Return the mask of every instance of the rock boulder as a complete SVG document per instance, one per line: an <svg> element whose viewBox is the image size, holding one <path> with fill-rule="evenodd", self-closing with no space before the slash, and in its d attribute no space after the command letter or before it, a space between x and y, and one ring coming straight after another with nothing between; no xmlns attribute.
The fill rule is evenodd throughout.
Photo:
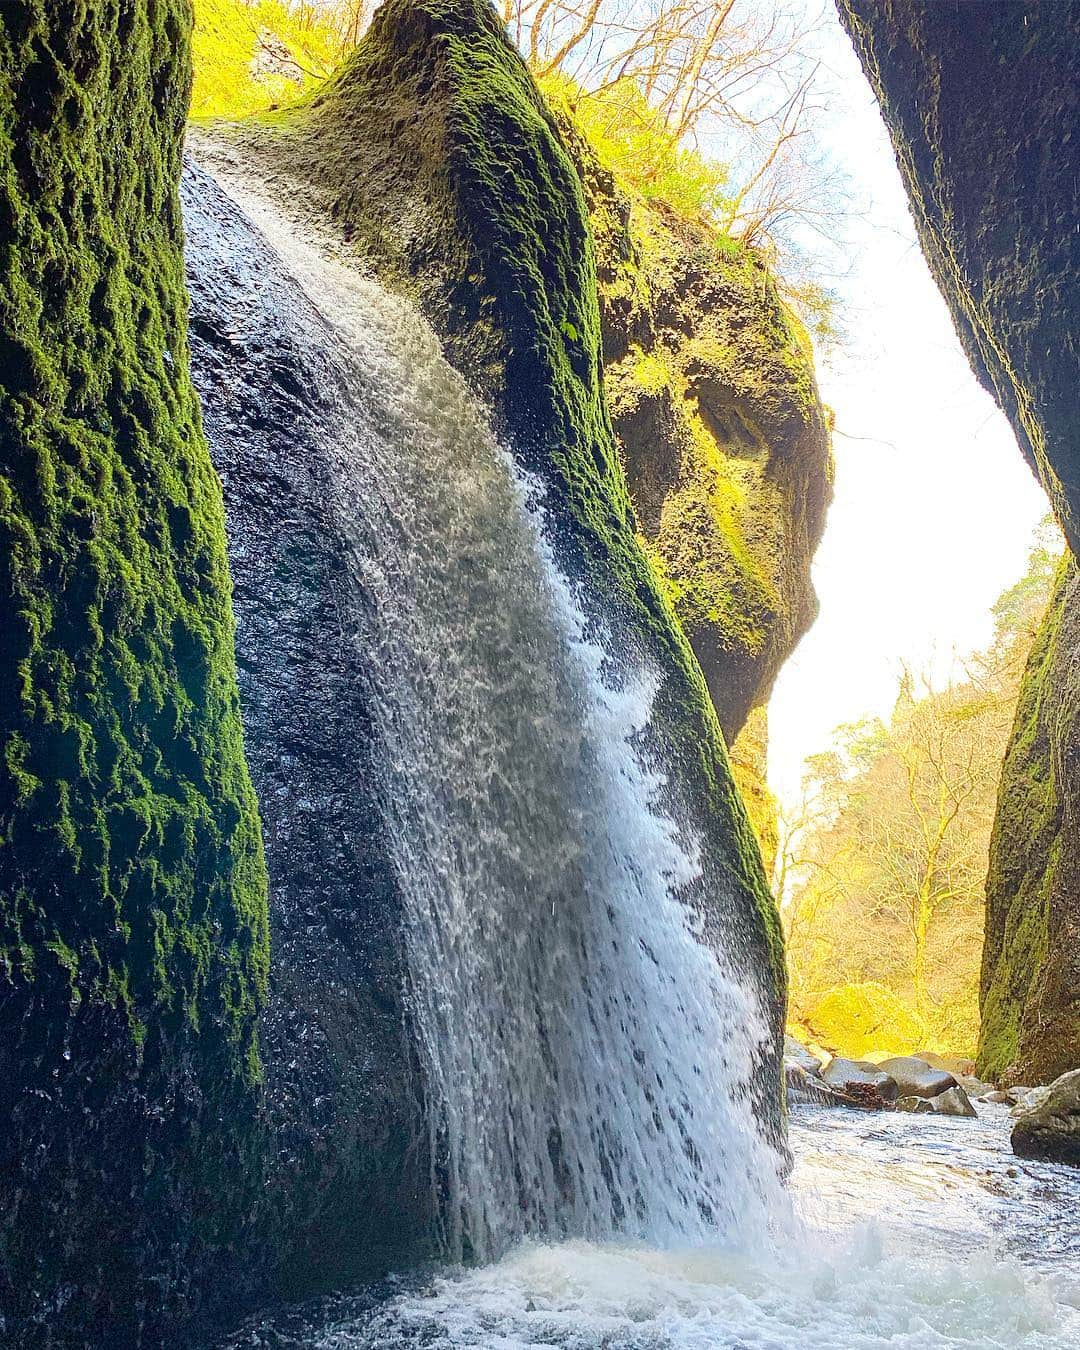
<svg viewBox="0 0 1080 1350"><path fill-rule="evenodd" d="M1021 1157L1034 1158L1080 1166L1080 1068L1063 1074L1018 1117L1012 1131L1011 1141L1014 1153Z"/></svg>
<svg viewBox="0 0 1080 1350"><path fill-rule="evenodd" d="M878 1063L878 1068L895 1080L902 1095L923 1098L935 1097L957 1086L957 1081L951 1073L933 1067L924 1060L913 1056L887 1058Z"/></svg>
<svg viewBox="0 0 1080 1350"><path fill-rule="evenodd" d="M930 1104L935 1113L952 1116L971 1118L975 1118L977 1113L963 1088L954 1086L930 1099Z"/></svg>
<svg viewBox="0 0 1080 1350"><path fill-rule="evenodd" d="M848 1097L853 1104L875 1108L890 1107L895 1104L900 1094L897 1084L888 1074L881 1071L875 1065L836 1057L821 1071L825 1083Z"/></svg>

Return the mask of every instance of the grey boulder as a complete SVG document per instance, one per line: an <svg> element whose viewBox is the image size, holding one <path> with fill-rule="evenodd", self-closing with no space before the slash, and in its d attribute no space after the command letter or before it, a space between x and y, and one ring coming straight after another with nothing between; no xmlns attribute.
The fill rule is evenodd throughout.
<svg viewBox="0 0 1080 1350"><path fill-rule="evenodd" d="M1018 1115L1011 1137L1013 1151L1017 1156L1080 1166L1080 1068L1063 1074L1044 1090L1037 1094L1031 1104Z"/></svg>
<svg viewBox="0 0 1080 1350"><path fill-rule="evenodd" d="M799 1065L791 1062L785 1058L785 1078L788 1103L792 1105L808 1105L841 1106L854 1104L824 1082L818 1075L808 1072Z"/></svg>
<svg viewBox="0 0 1080 1350"><path fill-rule="evenodd" d="M925 1060L912 1056L903 1056L882 1060L877 1067L892 1077L897 1084L901 1095L928 1098L936 1097L957 1085L957 1080L950 1072L932 1066Z"/></svg>
<svg viewBox="0 0 1080 1350"><path fill-rule="evenodd" d="M939 1114L961 1117L973 1118L978 1115L963 1087L956 1085L929 1099L932 1110Z"/></svg>
<svg viewBox="0 0 1080 1350"><path fill-rule="evenodd" d="M933 1113L934 1107L931 1101L927 1098L914 1095L906 1095L899 1098L896 1103L896 1109L903 1112L914 1113Z"/></svg>
<svg viewBox="0 0 1080 1350"><path fill-rule="evenodd" d="M841 1093L855 1104L868 1107L882 1107L894 1105L900 1095L899 1089L893 1078L874 1064L836 1057L822 1070L822 1077L828 1085Z"/></svg>
<svg viewBox="0 0 1080 1350"><path fill-rule="evenodd" d="M806 1073L820 1078L822 1068L820 1060L809 1050L798 1041L789 1035L785 1035L783 1052L785 1064L795 1064Z"/></svg>

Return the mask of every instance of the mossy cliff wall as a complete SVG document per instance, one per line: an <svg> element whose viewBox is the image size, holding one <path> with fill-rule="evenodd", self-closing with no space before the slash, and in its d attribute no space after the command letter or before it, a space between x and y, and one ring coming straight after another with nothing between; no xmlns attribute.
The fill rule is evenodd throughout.
<svg viewBox="0 0 1080 1350"><path fill-rule="evenodd" d="M255 1027L268 976L266 886L256 806L243 756L220 488L208 457L189 375L177 181L189 83L187 0L103 0L94 4L0 4L0 1045L0 1338L6 1345L125 1344L185 1314L190 1292L246 1203L250 1134L261 1069Z"/></svg>
<svg viewBox="0 0 1080 1350"><path fill-rule="evenodd" d="M953 5L900 0L838 0L838 8L883 111L927 259L944 296L975 372L1009 417L1023 451L1045 486L1074 555L1080 547L1080 405L1076 399L1078 284L1080 273L1080 148L1076 134L1080 84L1080 5L1053 0ZM987 937L982 980L983 1026L978 1065L984 1074L1037 1081L1076 1064L1080 1007L1075 1000L1080 844L1074 805L1080 753L1074 682L1068 674L1080 597L1073 581L1062 582L1032 653L1002 780L988 888Z"/></svg>
<svg viewBox="0 0 1080 1350"><path fill-rule="evenodd" d="M499 430L524 464L544 478L561 558L588 581L588 589L621 642L641 650L662 677L656 703L656 722L700 819L706 842L704 865L715 904L707 918L743 948L747 968L757 971L775 1031L779 1031L784 985L781 939L757 847L731 777L720 730L697 664L635 536L635 521L603 393L599 311L593 246L581 184L552 117L491 7L479 0L432 0L414 5L392 0L380 9L365 40L327 88L305 108L220 134L235 152L318 202L354 249L387 283L414 296L444 340L448 357L490 404ZM767 1119L777 1120L776 1040L767 1053L761 1077L761 1111Z"/></svg>
<svg viewBox="0 0 1080 1350"><path fill-rule="evenodd" d="M995 1080L1047 1082L1080 1064L1080 570L1071 555L1065 556L1048 612L1035 642L1023 680L1013 732L1002 772L999 804L991 844L982 975L982 1022L978 1063L980 1073Z"/></svg>
<svg viewBox="0 0 1080 1350"><path fill-rule="evenodd" d="M752 710L766 704L779 669L815 619L817 607L810 570L833 489L828 416L818 398L809 339L781 300L765 261L755 251L658 201L648 201L604 167L566 119L559 121L582 178L597 254L604 382L642 541L697 657L730 747Z"/></svg>

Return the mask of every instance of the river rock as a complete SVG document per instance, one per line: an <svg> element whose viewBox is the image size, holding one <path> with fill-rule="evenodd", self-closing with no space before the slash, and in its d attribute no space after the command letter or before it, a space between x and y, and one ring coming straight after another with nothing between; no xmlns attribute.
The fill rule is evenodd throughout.
<svg viewBox="0 0 1080 1350"><path fill-rule="evenodd" d="M973 1074L975 1067L973 1058L956 1055L942 1054L932 1051L916 1050L911 1057L924 1061L933 1068L950 1073L959 1081L963 1076Z"/></svg>
<svg viewBox="0 0 1080 1350"><path fill-rule="evenodd" d="M1017 1117L1037 1106L1049 1095L1050 1085L1027 1089L1023 1089L1023 1096L1010 1098L1012 1102L1010 1113L1013 1117Z"/></svg>
<svg viewBox="0 0 1080 1350"><path fill-rule="evenodd" d="M912 1056L890 1058L879 1062L878 1068L895 1080L901 1094L924 1098L935 1097L958 1085L953 1074L932 1066L923 1059Z"/></svg>
<svg viewBox="0 0 1080 1350"><path fill-rule="evenodd" d="M966 1093L962 1087L956 1085L930 1099L931 1108L939 1114L961 1117L974 1118L977 1113Z"/></svg>
<svg viewBox="0 0 1080 1350"><path fill-rule="evenodd" d="M931 1113L935 1110L932 1102L926 1097L915 1095L900 1096L896 1103L896 1110L911 1113Z"/></svg>
<svg viewBox="0 0 1080 1350"><path fill-rule="evenodd" d="M820 1079L822 1071L821 1061L806 1047L790 1035L784 1035L784 1056L785 1066L792 1064L798 1066L806 1073Z"/></svg>
<svg viewBox="0 0 1080 1350"><path fill-rule="evenodd" d="M954 1074L957 1083L967 1094L973 1100L985 1100L994 1090L993 1085L985 1082L972 1075L960 1074Z"/></svg>
<svg viewBox="0 0 1080 1350"><path fill-rule="evenodd" d="M1080 1068L1061 1075L1018 1117L1012 1131L1011 1140L1013 1150L1019 1157L1034 1158L1080 1166Z"/></svg>
<svg viewBox="0 0 1080 1350"><path fill-rule="evenodd" d="M822 1077L827 1084L851 1099L852 1103L868 1107L891 1107L900 1095L898 1085L890 1075L881 1071L873 1064L836 1057L822 1070Z"/></svg>
<svg viewBox="0 0 1080 1350"><path fill-rule="evenodd" d="M785 1080L789 1105L844 1105L848 1104L816 1075L810 1073L797 1064L785 1060Z"/></svg>

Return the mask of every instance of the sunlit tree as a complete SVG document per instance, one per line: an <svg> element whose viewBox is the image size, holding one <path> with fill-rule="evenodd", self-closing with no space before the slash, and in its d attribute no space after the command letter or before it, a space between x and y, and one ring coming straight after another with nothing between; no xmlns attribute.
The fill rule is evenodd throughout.
<svg viewBox="0 0 1080 1350"><path fill-rule="evenodd" d="M996 604L993 646L971 657L942 688L926 674L903 670L892 717L839 728L832 749L809 762L802 799L784 825L776 880L782 894L795 1009L810 1013L815 998L831 987L875 982L896 993L933 1038L960 1048L971 1043L977 1024L977 995L986 868L1001 763L1012 723L1023 666L1049 592L1060 544L1048 527L1041 531L1026 574Z"/></svg>

